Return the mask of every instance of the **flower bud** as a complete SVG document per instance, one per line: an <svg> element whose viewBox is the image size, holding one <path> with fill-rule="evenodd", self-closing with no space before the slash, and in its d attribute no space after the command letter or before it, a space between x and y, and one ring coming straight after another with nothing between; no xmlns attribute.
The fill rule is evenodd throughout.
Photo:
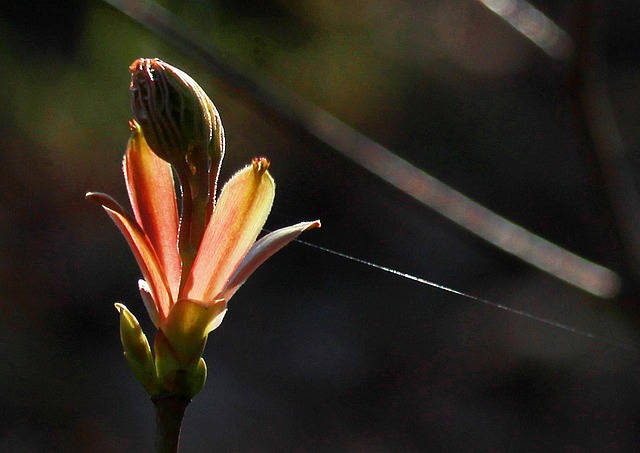
<svg viewBox="0 0 640 453"><path fill-rule="evenodd" d="M221 132L221 125L215 107L202 88L186 73L158 59L141 58L134 61L129 68L131 75L131 105L135 120L141 127L146 140L153 152L164 160L181 169L186 161L194 174L196 169L208 169L209 154Z"/></svg>

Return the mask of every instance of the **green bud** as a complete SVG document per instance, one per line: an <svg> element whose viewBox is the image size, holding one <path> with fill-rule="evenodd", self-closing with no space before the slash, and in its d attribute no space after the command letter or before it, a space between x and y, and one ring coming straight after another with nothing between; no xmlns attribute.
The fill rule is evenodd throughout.
<svg viewBox="0 0 640 453"><path fill-rule="evenodd" d="M160 387L156 374L156 370L149 343L136 318L123 304L117 303L114 305L120 314L120 335L124 350L125 357L136 378L150 395L154 396L159 393Z"/></svg>
<svg viewBox="0 0 640 453"><path fill-rule="evenodd" d="M191 377L190 381L191 385L190 392L190 398L192 398L197 394L198 394L203 387L206 381L207 375L207 367L205 362L203 358L200 358L198 364Z"/></svg>
<svg viewBox="0 0 640 453"><path fill-rule="evenodd" d="M134 118L141 127L144 135L151 149L162 159L179 168L187 162L194 174L197 169L208 168L210 156L214 161L214 165L218 165L223 153L224 139L220 118L212 102L201 87L186 73L158 59L148 58L139 58L130 65L131 79L130 90L132 94L131 102Z"/></svg>

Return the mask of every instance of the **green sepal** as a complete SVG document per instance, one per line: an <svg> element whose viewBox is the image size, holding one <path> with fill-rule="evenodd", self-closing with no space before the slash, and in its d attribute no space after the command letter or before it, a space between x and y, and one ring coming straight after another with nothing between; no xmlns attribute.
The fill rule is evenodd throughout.
<svg viewBox="0 0 640 453"><path fill-rule="evenodd" d="M206 337L201 340L198 345L192 344L192 354L188 356L178 354L175 348L161 329L156 334L154 345L156 369L156 373L165 394L190 398L199 392L205 383L207 374L206 365L202 358L202 354L206 343Z"/></svg>
<svg viewBox="0 0 640 453"><path fill-rule="evenodd" d="M149 343L136 318L123 304L116 303L115 306L120 315L120 335L124 351L124 355L128 363L136 378L151 396L157 396L160 392L160 383L156 375L156 370Z"/></svg>
<svg viewBox="0 0 640 453"><path fill-rule="evenodd" d="M205 305L197 301L186 299L180 299L173 307L162 327L162 331L171 344L177 360L183 363L194 362L202 355L202 347L209 333L219 325L226 311L226 302L221 300Z"/></svg>

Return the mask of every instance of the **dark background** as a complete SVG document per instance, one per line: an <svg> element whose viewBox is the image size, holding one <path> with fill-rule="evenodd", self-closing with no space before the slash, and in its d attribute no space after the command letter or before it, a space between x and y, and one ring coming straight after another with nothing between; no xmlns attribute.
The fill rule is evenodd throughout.
<svg viewBox="0 0 640 453"><path fill-rule="evenodd" d="M619 180L615 172L598 177L594 146L571 99L575 91L566 63L555 62L476 1L204 1L162 3L202 43L216 45L223 57L243 63L260 77L283 85L498 213L569 249L621 273L625 290L615 299L597 299L494 249L375 177L258 103L246 92L206 69L206 65L102 2L65 0L49 2L4 2L0 9L0 208L0 452L86 451L91 452L151 451L154 409L122 358L115 301L122 301L141 319L149 335L153 332L137 293L138 268L119 232L99 208L83 200L86 190L104 191L126 202L120 163L129 133L128 65L137 57L159 57L187 71L203 86L221 112L229 144L222 177L226 178L256 155L269 156L278 190L268 229L320 217L323 229L305 233L304 240L415 275L594 334L593 340L296 243L288 247L263 266L235 296L223 325L211 334L205 355L210 370L207 384L188 409L182 439L183 452L260 451L635 451L639 444L638 288L606 196L605 182ZM640 73L640 3L627 0L591 10L601 31L592 45L603 52L608 72L595 72L606 84L632 176L638 174ZM533 3L578 39L582 1ZM612 346L610 340L632 345L630 349Z"/></svg>

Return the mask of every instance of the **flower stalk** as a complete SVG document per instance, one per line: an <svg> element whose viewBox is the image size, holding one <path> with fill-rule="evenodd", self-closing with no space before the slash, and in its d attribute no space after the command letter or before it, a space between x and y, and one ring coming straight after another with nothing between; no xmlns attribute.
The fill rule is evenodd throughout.
<svg viewBox="0 0 640 453"><path fill-rule="evenodd" d="M162 397L152 398L156 411L156 429L155 448L157 453L177 453L181 428L184 415L190 400L182 397L170 396L164 396Z"/></svg>
<svg viewBox="0 0 640 453"><path fill-rule="evenodd" d="M120 333L126 359L136 378L150 395L157 411L157 430L156 447L158 452L176 452L184 411L191 400L201 389L206 381L207 369L202 355L210 332L217 328L223 320L230 299L251 274L271 256L303 232L320 226L320 221L304 222L274 231L256 241L268 217L275 195L275 183L269 172L270 161L259 156L230 178L218 193L218 178L225 149L224 130L217 110L202 88L186 73L158 59L140 58L131 64L131 102L134 119L130 121L131 137L123 160L123 171L133 215L129 214L112 197L101 193L88 193L87 198L101 205L120 230L132 251L143 277L138 283L142 300L156 328L153 351L135 316L122 304L115 304L120 316ZM180 190L176 191L175 176Z"/></svg>

